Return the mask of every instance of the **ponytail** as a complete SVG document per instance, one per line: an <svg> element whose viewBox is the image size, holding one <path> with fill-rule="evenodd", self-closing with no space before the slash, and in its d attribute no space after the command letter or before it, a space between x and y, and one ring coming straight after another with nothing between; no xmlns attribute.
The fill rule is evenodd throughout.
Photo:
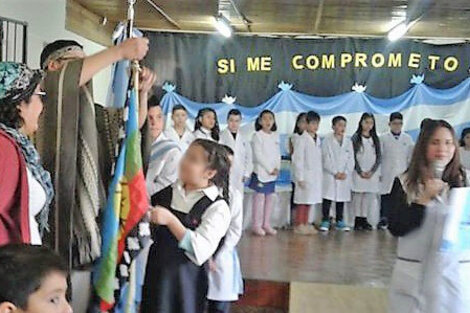
<svg viewBox="0 0 470 313"><path fill-rule="evenodd" d="M208 168L217 171L214 177L209 180L222 191L223 198L229 203L229 188L230 166L230 161L226 151L223 146L215 142L209 140L203 139L197 139L192 143L198 145L202 147L205 151L207 155Z"/></svg>

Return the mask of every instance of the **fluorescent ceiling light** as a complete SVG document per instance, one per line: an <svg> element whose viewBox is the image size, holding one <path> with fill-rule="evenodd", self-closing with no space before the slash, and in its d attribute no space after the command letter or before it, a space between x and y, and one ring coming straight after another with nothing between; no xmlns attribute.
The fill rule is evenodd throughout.
<svg viewBox="0 0 470 313"><path fill-rule="evenodd" d="M404 36L407 32L410 26L410 24L405 23L407 22L402 22L390 30L388 34L388 39L391 41L395 41L399 39Z"/></svg>
<svg viewBox="0 0 470 313"><path fill-rule="evenodd" d="M214 17L214 25L218 32L222 34L223 36L228 38L231 37L233 31L229 21L221 14L218 15L220 16Z"/></svg>

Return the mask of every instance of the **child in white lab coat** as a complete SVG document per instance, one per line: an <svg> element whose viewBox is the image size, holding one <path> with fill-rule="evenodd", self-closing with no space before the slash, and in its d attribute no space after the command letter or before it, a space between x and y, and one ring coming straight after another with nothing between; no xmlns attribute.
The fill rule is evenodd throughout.
<svg viewBox="0 0 470 313"><path fill-rule="evenodd" d="M459 152L460 152L460 159L463 167L468 171L470 171L470 128L464 128L462 132L461 136Z"/></svg>
<svg viewBox="0 0 470 313"><path fill-rule="evenodd" d="M378 216L378 195L380 191L380 174L381 152L380 141L376 131L375 118L373 114L368 113L364 113L361 117L356 131L352 138L355 158L355 170L353 173L352 198L352 204L355 211L355 221L354 230L364 230L369 231L373 229L372 225L368 221L369 216Z"/></svg>
<svg viewBox="0 0 470 313"><path fill-rule="evenodd" d="M345 135L347 121L345 117L341 116L335 116L332 121L332 125L333 133L325 137L322 143L323 175L323 200L322 209L323 219L319 230L326 232L330 230L330 208L333 201L336 203L336 228L341 231L348 231L350 230L344 221L344 203L351 201L351 187L352 173L354 169L354 154L351 139Z"/></svg>
<svg viewBox="0 0 470 313"><path fill-rule="evenodd" d="M195 120L195 127L193 135L194 135L196 139L205 139L214 141L218 142L220 138L220 133L219 135L220 130L217 117L217 114L215 110L211 108L204 108L199 110L198 114Z"/></svg>
<svg viewBox="0 0 470 313"><path fill-rule="evenodd" d="M306 131L307 125L306 119L307 113L303 112L297 116L293 133L289 138L287 145L287 150L291 159L292 164L292 157L294 150L294 146L297 139ZM291 216L291 225L295 224L292 218L295 214L296 204L295 206L294 198L296 185L295 182L294 171L291 171L291 187L292 187L290 203L291 212L290 216Z"/></svg>
<svg viewBox="0 0 470 313"><path fill-rule="evenodd" d="M292 156L292 163L296 186L294 194L294 202L296 205L296 220L294 232L303 235L312 235L317 233L316 229L308 223L309 210L311 206L322 202L322 155L320 139L317 133L320 121L320 116L315 111L309 111L306 116L307 127L305 132L296 139L294 146L294 152Z"/></svg>
<svg viewBox="0 0 470 313"><path fill-rule="evenodd" d="M207 297L209 301L208 309L208 313L226 313L230 312L230 306L231 302L236 301L243 292L243 281L241 271L240 263L236 247L242 235L243 213L243 198L237 189L230 185L230 189L229 205L231 213L231 219L228 231L225 236L223 244L215 255L209 261L209 288ZM231 162L232 167L234 164L234 152L229 146L223 145Z"/></svg>
<svg viewBox="0 0 470 313"><path fill-rule="evenodd" d="M275 184L280 171L281 164L280 143L280 139L277 130L274 113L268 110L264 110L260 114L255 123L256 132L253 136L252 144L253 150L253 164L254 168L250 184L250 188L254 190L253 207L252 229L254 234L259 236L272 235L276 235L277 231L272 228L270 222L271 215L274 208L275 192Z"/></svg>
<svg viewBox="0 0 470 313"><path fill-rule="evenodd" d="M180 148L180 150L184 153L195 138L192 132L188 129L187 122L187 110L182 104L178 104L173 107L172 112L172 117L173 125L168 128L164 133L167 138L172 140L176 142Z"/></svg>
<svg viewBox="0 0 470 313"><path fill-rule="evenodd" d="M402 132L403 122L403 118L402 114L398 112L395 112L390 115L389 122L390 131L386 132L380 137L382 161L381 162L381 177L380 181L381 189L381 198L380 221L376 228L383 230L386 229L388 224L387 219L388 213L392 204L391 201L391 192L394 179L404 173L408 168L411 158L414 146L411 136L406 133Z"/></svg>
<svg viewBox="0 0 470 313"><path fill-rule="evenodd" d="M237 109L233 109L229 111L227 118L227 128L220 133L220 144L229 146L234 152L234 158L232 166L231 166L230 181L231 186L239 191L242 197L244 193L244 183L249 180L253 169L252 160L252 149L249 140L240 132L240 128L242 120L242 113Z"/></svg>

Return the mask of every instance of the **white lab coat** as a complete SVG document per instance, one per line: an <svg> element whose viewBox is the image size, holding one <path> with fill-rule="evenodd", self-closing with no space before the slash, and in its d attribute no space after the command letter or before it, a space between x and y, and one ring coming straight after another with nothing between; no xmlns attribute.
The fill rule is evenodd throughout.
<svg viewBox="0 0 470 313"><path fill-rule="evenodd" d="M380 193L383 195L390 194L393 185L394 179L405 172L409 165L413 151L414 145L413 141L410 135L402 132L397 140L391 132L387 132L380 137L382 161L381 162L381 166Z"/></svg>
<svg viewBox="0 0 470 313"><path fill-rule="evenodd" d="M229 129L226 129L220 133L220 143L229 146L234 152L233 164L231 165L230 180L230 185L241 193L242 197L244 192L244 184L243 179L249 179L253 170L252 155L252 150L249 141L239 131L237 134L235 140Z"/></svg>
<svg viewBox="0 0 470 313"><path fill-rule="evenodd" d="M184 153L185 153L189 146L194 140L195 138L193 134L190 130L186 128L181 138L173 126L167 129L164 133L167 138L172 140L176 142L180 148L183 154Z"/></svg>
<svg viewBox="0 0 470 313"><path fill-rule="evenodd" d="M337 202L349 202L351 199L351 195L352 173L354 169L355 162L354 157L354 153L351 139L345 136L341 145L332 133L326 136L322 142L323 170L323 198ZM338 180L333 176L340 172L344 172L348 177L344 180Z"/></svg>
<svg viewBox="0 0 470 313"><path fill-rule="evenodd" d="M316 142L314 139L308 132L305 132L294 141L294 151L292 157L292 164L296 186L294 194L294 204L312 204L321 203L323 198L322 189L322 177L323 173L322 158L322 154L320 138L317 136ZM304 182L305 186L302 188L299 184L299 182Z"/></svg>
<svg viewBox="0 0 470 313"><path fill-rule="evenodd" d="M238 190L232 188L230 192L230 201L231 221L222 246L216 255L214 260L216 264L216 272L209 271L209 288L207 298L214 301L237 301L240 294L243 294L243 282L241 272L240 263L236 247L242 235L243 213L243 204L242 197Z"/></svg>
<svg viewBox="0 0 470 313"><path fill-rule="evenodd" d="M146 175L146 183L149 196L151 196L161 190L177 181L178 177L178 173L179 163L182 156L182 153L177 144L168 138L163 133L153 142L150 157L149 166Z"/></svg>
<svg viewBox="0 0 470 313"><path fill-rule="evenodd" d="M280 141L279 134L276 132L267 133L260 129L259 131L255 132L252 139L253 155L253 170L257 175L259 181L263 183L272 182L277 180L277 175L271 175L272 171L275 169L281 170L281 164Z"/></svg>
<svg viewBox="0 0 470 313"><path fill-rule="evenodd" d="M364 172L371 170L375 163L377 158L374 143L372 137L368 138L362 137L362 146L357 153L356 157L356 161ZM380 189L380 175L381 171L379 167L374 173L371 178L367 179L362 178L355 170L353 173L353 178L352 191L359 193L379 193Z"/></svg>
<svg viewBox="0 0 470 313"><path fill-rule="evenodd" d="M201 128L193 132L195 139L205 139L213 141L215 141L212 137L211 133L213 133L210 130L206 129L203 127L201 127Z"/></svg>
<svg viewBox="0 0 470 313"><path fill-rule="evenodd" d="M464 147L460 147L459 149L461 161L461 163L466 170L470 170L470 150L465 150L465 148Z"/></svg>

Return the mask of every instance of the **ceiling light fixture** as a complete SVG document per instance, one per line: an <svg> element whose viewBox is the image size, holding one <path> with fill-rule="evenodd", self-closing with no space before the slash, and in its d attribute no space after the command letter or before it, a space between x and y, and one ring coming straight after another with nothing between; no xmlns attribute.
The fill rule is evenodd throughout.
<svg viewBox="0 0 470 313"><path fill-rule="evenodd" d="M228 38L232 36L233 30L230 24L230 21L222 14L217 15L219 16L214 17L214 25L218 32L223 35L223 36Z"/></svg>
<svg viewBox="0 0 470 313"><path fill-rule="evenodd" d="M392 28L388 33L388 40L394 42L392 41L396 41L402 37L406 34L411 25L410 23L402 22L401 23Z"/></svg>

